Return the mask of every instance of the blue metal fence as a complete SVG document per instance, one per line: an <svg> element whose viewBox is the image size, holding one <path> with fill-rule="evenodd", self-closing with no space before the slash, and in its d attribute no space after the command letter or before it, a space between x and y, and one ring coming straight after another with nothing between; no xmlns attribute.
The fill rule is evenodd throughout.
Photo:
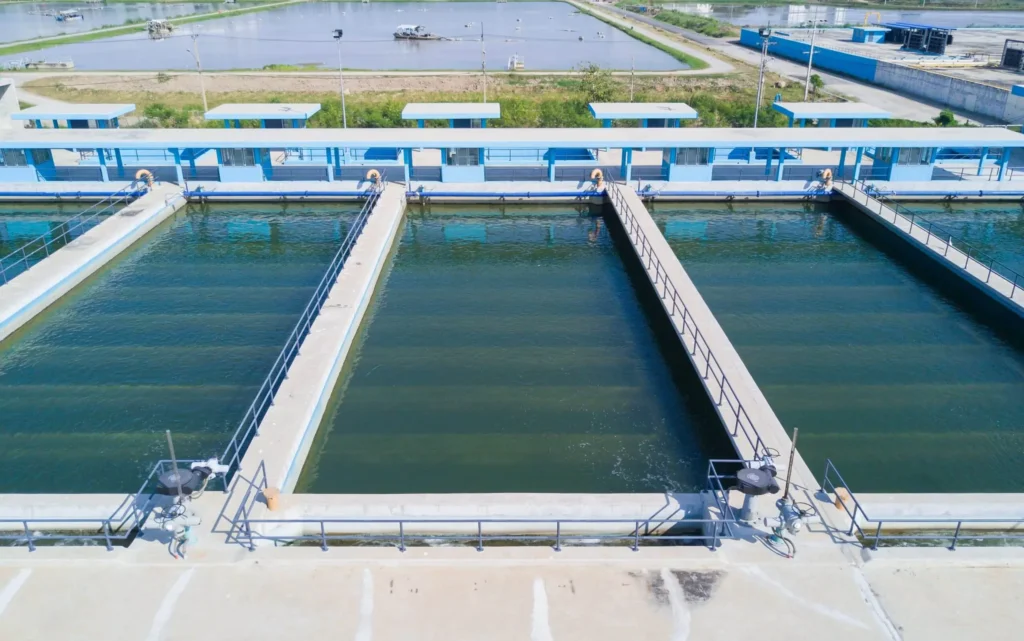
<svg viewBox="0 0 1024 641"><path fill-rule="evenodd" d="M101 216L111 213L116 207L126 204L141 193L133 182L101 201L76 214L60 225L58 233L49 232L29 241L14 251L0 259L0 285L5 284L12 278L26 270L33 264L45 258L68 243L80 232L84 232Z"/></svg>
<svg viewBox="0 0 1024 641"><path fill-rule="evenodd" d="M703 544L716 549L722 540L738 537L736 514L728 502L728 482L737 479L731 470L752 463L751 461L713 459L708 462L706 489L716 510L715 518L676 516L677 509L667 516L656 514L642 518L608 519L568 518L329 518L254 518L253 514L268 486L265 467L262 462L251 478L238 474L218 521L222 518L235 493L244 490L226 532L226 543L236 543L253 551L260 542L278 545L316 544L326 552L331 545L359 543L392 545L403 553L410 544L429 542L475 543L477 551L483 551L485 542L518 543L550 543L554 551L560 551L563 544L584 543L628 542L632 550L637 551L641 543ZM292 526L287 533L261 532L261 526L268 529Z"/></svg>
<svg viewBox="0 0 1024 641"><path fill-rule="evenodd" d="M880 544L889 545L902 543L917 544L921 542L949 542L949 549L955 550L960 541L968 538L973 541L1024 541L1024 532L1020 531L1024 518L988 517L958 517L954 516L871 518L830 459L827 459L821 490L825 495L835 495L835 505L843 509L851 523L845 532L848 536L856 536L865 545L877 550ZM841 487L848 496L841 496L835 492ZM980 524L984 524L985 529L977 529Z"/></svg>

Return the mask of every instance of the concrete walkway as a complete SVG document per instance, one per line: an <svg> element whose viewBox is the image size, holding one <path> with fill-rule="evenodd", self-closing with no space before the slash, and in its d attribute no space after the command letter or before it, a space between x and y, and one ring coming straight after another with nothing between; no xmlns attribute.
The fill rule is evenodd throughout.
<svg viewBox="0 0 1024 641"><path fill-rule="evenodd" d="M162 184L152 189L149 193L121 209L82 235L20 274L0 288L0 341L33 318L177 211L186 202L176 185ZM98 203L97 209L104 207Z"/></svg>

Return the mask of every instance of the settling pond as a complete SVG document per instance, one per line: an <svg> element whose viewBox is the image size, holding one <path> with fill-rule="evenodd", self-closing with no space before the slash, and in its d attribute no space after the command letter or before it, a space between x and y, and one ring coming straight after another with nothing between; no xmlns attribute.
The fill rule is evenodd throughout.
<svg viewBox="0 0 1024 641"><path fill-rule="evenodd" d="M479 70L481 66L481 27L484 34L488 70L504 71L510 57L517 54L525 60L526 70L568 70L590 62L609 69L673 70L688 68L670 56L594 18L576 13L573 5L557 2L517 2L337 3L307 3L197 23L203 69L216 70L261 68L270 64L320 65L332 70L338 67L338 47L333 38L333 29L343 29L342 54L345 68L369 70ZM139 34L53 47L31 53L32 59L71 60L79 70L166 70L195 68L189 51L191 26L179 29L173 37L156 40L147 37L140 26ZM416 24L453 41L398 41L392 35L399 24ZM0 57L0 64L23 56Z"/></svg>

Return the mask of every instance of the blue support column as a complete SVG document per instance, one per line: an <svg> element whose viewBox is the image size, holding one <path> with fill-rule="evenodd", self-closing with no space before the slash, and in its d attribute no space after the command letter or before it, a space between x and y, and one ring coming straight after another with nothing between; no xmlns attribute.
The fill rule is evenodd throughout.
<svg viewBox="0 0 1024 641"><path fill-rule="evenodd" d="M605 128L611 128L612 126L612 120L610 119L603 119L602 122L602 126Z"/></svg>
<svg viewBox="0 0 1024 641"><path fill-rule="evenodd" d="M840 153L840 157L836 179L843 179L845 168L846 162L847 148L843 148Z"/></svg>
<svg viewBox="0 0 1024 641"><path fill-rule="evenodd" d="M266 128L266 120L264 119L260 119L260 128L262 129Z"/></svg>
<svg viewBox="0 0 1024 641"><path fill-rule="evenodd" d="M806 121L804 118L800 118L798 122L798 127L800 128L804 128L805 126Z"/></svg>
<svg viewBox="0 0 1024 641"><path fill-rule="evenodd" d="M240 120L237 119L233 122L235 122L235 127L240 129L242 126Z"/></svg>
<svg viewBox="0 0 1024 641"><path fill-rule="evenodd" d="M772 158L773 154L773 150L768 148L767 160L765 168L765 174L766 176L770 175L771 171ZM752 152L756 157L756 148Z"/></svg>
<svg viewBox="0 0 1024 641"><path fill-rule="evenodd" d="M184 185L184 179L183 172L181 164L181 154L180 150L176 148L172 148L171 152L173 156L175 164L176 175L177 183L180 185Z"/></svg>
<svg viewBox="0 0 1024 641"><path fill-rule="evenodd" d="M643 128L647 128L648 126L648 119L644 118L641 122L641 127Z"/></svg>
<svg viewBox="0 0 1024 641"><path fill-rule="evenodd" d="M404 164L405 178L407 185L411 179L413 160L413 148L405 148L403 150Z"/></svg>
<svg viewBox="0 0 1024 641"><path fill-rule="evenodd" d="M40 129L42 128L41 121L40 119L35 119L34 124L35 122L35 128Z"/></svg>
<svg viewBox="0 0 1024 641"><path fill-rule="evenodd" d="M1004 147L1002 154L999 160L999 166L998 179L1000 182L1005 180L1005 172L1008 162L1010 155L1010 147Z"/></svg>
<svg viewBox="0 0 1024 641"><path fill-rule="evenodd" d="M105 149L96 149L97 156L99 160L99 164L101 172L101 180L108 183L109 179L108 171L106 166Z"/></svg>
<svg viewBox="0 0 1024 641"><path fill-rule="evenodd" d="M482 128L487 128L487 119L480 119L481 127Z"/></svg>
<svg viewBox="0 0 1024 641"><path fill-rule="evenodd" d="M853 178L854 181L859 180L862 163L864 147L858 147L856 151Z"/></svg>
<svg viewBox="0 0 1024 641"><path fill-rule="evenodd" d="M335 180L335 176L333 160L333 154L332 149L329 147L325 149L327 177L328 182L332 182Z"/></svg>
<svg viewBox="0 0 1024 641"><path fill-rule="evenodd" d="M227 119L223 121L225 128L229 129L233 128L232 122L231 121Z"/></svg>
<svg viewBox="0 0 1024 641"><path fill-rule="evenodd" d="M554 182L555 178L555 155L553 149L548 149L548 182Z"/></svg>
<svg viewBox="0 0 1024 641"><path fill-rule="evenodd" d="M784 169L785 153L785 148L780 148L779 151L780 156L778 161L777 174L775 180L780 182L783 178Z"/></svg>
<svg viewBox="0 0 1024 641"><path fill-rule="evenodd" d="M117 172L118 176L123 178L124 170L122 155L120 149L115 149L114 152L117 167L118 171Z"/></svg>
<svg viewBox="0 0 1024 641"><path fill-rule="evenodd" d="M979 161L977 169L977 177L982 175L984 163L989 150L989 147L983 147L981 150Z"/></svg>
<svg viewBox="0 0 1024 641"><path fill-rule="evenodd" d="M831 118L829 122L829 127L831 128L835 128L836 126L836 120L835 118Z"/></svg>
<svg viewBox="0 0 1024 641"><path fill-rule="evenodd" d="M793 114L788 114L788 125L791 129L794 125L794 119Z"/></svg>
<svg viewBox="0 0 1024 641"><path fill-rule="evenodd" d="M111 120L111 124L113 128L119 128L119 119L116 117Z"/></svg>
<svg viewBox="0 0 1024 641"><path fill-rule="evenodd" d="M54 129L59 129L59 122L57 119L54 119L53 118L52 123Z"/></svg>
<svg viewBox="0 0 1024 641"><path fill-rule="evenodd" d="M421 128L425 128L425 123L424 119L418 119L418 127Z"/></svg>
<svg viewBox="0 0 1024 641"><path fill-rule="evenodd" d="M106 121L102 120L97 120L97 128L100 129L104 129L108 128L108 124Z"/></svg>
<svg viewBox="0 0 1024 641"><path fill-rule="evenodd" d="M621 150L622 155L620 172L623 178L627 182L631 180L632 156L632 148L625 148Z"/></svg>

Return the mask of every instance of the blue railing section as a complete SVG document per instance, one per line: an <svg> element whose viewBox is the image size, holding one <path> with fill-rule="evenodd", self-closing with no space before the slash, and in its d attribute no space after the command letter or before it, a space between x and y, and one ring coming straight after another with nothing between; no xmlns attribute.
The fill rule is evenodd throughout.
<svg viewBox="0 0 1024 641"><path fill-rule="evenodd" d="M259 423L271 405L275 394L328 296L330 290L342 269L371 212L384 188L384 182L373 184L366 193L366 200L324 274L312 296L296 323L285 344L257 392L253 400L220 457L220 462L229 466L228 478L238 470L247 445L259 432Z"/></svg>
<svg viewBox="0 0 1024 641"><path fill-rule="evenodd" d="M290 519L254 518L253 514L268 486L265 468L262 461L251 478L236 474L232 491L217 520L221 520L241 486L244 492L229 522L225 541L254 550L259 542L277 545L318 544L325 552L333 545L358 543L394 545L401 553L410 545L441 541L459 543L474 543L477 551L483 551L486 542L550 542L554 551L560 551L563 543L628 542L632 551L637 551L641 543L702 543L713 549L723 540L737 537L736 514L728 502L729 481L736 480L735 473L726 470L747 465L752 461L713 459L708 463L706 488L717 511L715 518L676 516L679 508L667 515L656 514L643 518L611 519L564 518L531 519L525 518L315 518ZM283 526L290 526L287 533L273 533Z"/></svg>
<svg viewBox="0 0 1024 641"><path fill-rule="evenodd" d="M865 207L872 208L872 203L877 204L877 214L896 225L899 216L909 223L911 232L916 228L926 232L925 245L928 246L933 237L942 243L942 257L952 260L949 254L951 249L963 255L963 265L956 264L967 272L972 260L985 271L984 283L989 284L994 274L1011 284L1009 294L1001 293L1013 300L1017 290L1024 288L1024 276L1013 269L989 256L970 243L954 235L950 231L938 224L928 221L908 208L884 196L862 180L858 183L844 183L852 188L854 201L859 202L858 197L863 195ZM886 207L893 212L891 216L885 211Z"/></svg>
<svg viewBox="0 0 1024 641"><path fill-rule="evenodd" d="M24 546L34 552L39 545L104 545L108 552L116 546L126 547L145 523L154 494L157 477L173 468L174 464L171 460L160 460L154 466L136 493L127 495L108 517L14 518L0 518L0 543L19 547ZM188 467L195 461L179 460L178 465ZM219 477L210 483L215 486L223 480Z"/></svg>
<svg viewBox="0 0 1024 641"><path fill-rule="evenodd" d="M5 284L36 262L42 260L71 241L77 232L84 232L99 217L109 213L117 207L125 204L142 193L137 187L137 183L133 182L103 200L94 204L63 222L59 227L57 233L49 232L27 242L19 248L0 259L0 285Z"/></svg>
<svg viewBox="0 0 1024 641"><path fill-rule="evenodd" d="M635 245L640 261L652 275L653 284L657 293L662 299L671 319L675 319L672 324L686 349L693 365L708 393L710 400L719 408L726 430L735 439L743 438L751 448L754 459L778 456L777 452L766 446L753 422L690 312L649 241L634 213L616 185L609 185L606 192L619 213L625 231ZM713 388L708 381L713 381L717 389Z"/></svg>
<svg viewBox="0 0 1024 641"><path fill-rule="evenodd" d="M1024 518L986 517L962 517L949 516L927 517L871 518L830 459L827 459L821 489L824 494L835 499L836 506L843 509L850 522L845 532L847 536L856 536L864 544L870 544L871 548L877 550L880 544L914 543L923 541L938 542L949 541L949 549L954 550L962 539L974 541L1024 541L1024 532L1020 531ZM845 491L846 497L836 494L841 487ZM978 529L978 524L983 524L986 529Z"/></svg>

